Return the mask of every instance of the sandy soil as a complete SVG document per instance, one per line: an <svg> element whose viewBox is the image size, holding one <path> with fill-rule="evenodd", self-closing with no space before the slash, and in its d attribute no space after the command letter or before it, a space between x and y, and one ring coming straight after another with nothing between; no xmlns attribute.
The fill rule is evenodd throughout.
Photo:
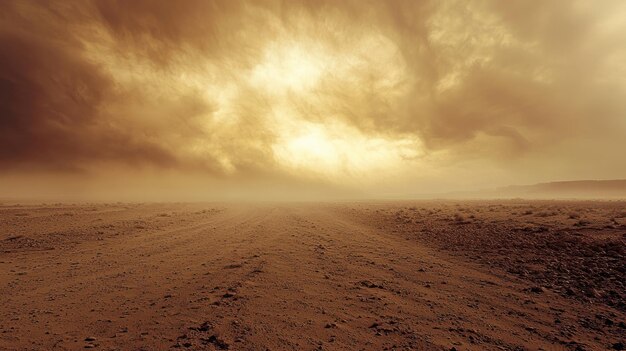
<svg viewBox="0 0 626 351"><path fill-rule="evenodd" d="M626 204L622 202L506 202L447 202L308 204L123 204L0 206L0 350L71 350L89 348L104 350L425 350L602 350L623 348L626 327L624 307Z"/></svg>

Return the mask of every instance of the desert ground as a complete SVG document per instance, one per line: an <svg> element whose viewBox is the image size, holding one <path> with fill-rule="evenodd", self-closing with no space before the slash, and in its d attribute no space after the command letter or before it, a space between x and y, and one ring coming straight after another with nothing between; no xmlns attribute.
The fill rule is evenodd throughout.
<svg viewBox="0 0 626 351"><path fill-rule="evenodd" d="M599 202L503 200L499 201L445 201L290 203L51 204L23 205L8 202L0 206L0 350L73 350L92 348L99 350L559 350L624 350L626 324L626 202L614 201Z"/></svg>

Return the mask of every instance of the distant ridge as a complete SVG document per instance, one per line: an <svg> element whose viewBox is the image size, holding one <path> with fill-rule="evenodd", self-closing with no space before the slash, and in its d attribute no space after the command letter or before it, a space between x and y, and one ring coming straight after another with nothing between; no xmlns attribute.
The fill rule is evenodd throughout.
<svg viewBox="0 0 626 351"><path fill-rule="evenodd" d="M616 179L614 180L590 180L558 181L539 183L531 185L514 185L492 189L486 189L474 191L459 191L455 192L423 194L415 196L414 198L429 199L512 199L516 198L527 199L586 199L590 200L595 199L626 200L626 179Z"/></svg>
<svg viewBox="0 0 626 351"><path fill-rule="evenodd" d="M566 181L560 181L541 183L530 185L509 186L496 189L494 195L499 196L514 197L543 198L547 197L552 198L609 198L613 199L617 198L626 199L626 179L619 179L617 180L588 180Z"/></svg>

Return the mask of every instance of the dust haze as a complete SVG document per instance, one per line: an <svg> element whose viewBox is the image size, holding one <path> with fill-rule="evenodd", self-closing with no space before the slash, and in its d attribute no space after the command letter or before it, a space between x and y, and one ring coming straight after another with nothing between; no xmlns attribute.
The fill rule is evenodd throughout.
<svg viewBox="0 0 626 351"><path fill-rule="evenodd" d="M350 350L499 351L544 350L626 350L626 1L614 0L249 0L1 0L0 13L0 349L9 351L54 350Z"/></svg>
<svg viewBox="0 0 626 351"><path fill-rule="evenodd" d="M238 198L350 198L470 190L561 180L625 178L626 168L622 150L626 149L626 99L626 5L620 1L475 1L258 1L106 1L5 1L0 6L0 190L5 197L63 197L81 199L174 200Z"/></svg>

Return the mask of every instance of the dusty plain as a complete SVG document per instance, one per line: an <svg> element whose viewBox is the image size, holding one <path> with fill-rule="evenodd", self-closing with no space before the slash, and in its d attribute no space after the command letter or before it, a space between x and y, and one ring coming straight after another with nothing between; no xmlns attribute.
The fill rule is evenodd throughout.
<svg viewBox="0 0 626 351"><path fill-rule="evenodd" d="M500 201L445 201L225 204L5 204L0 206L0 350L220 350L623 350L626 332L626 203L618 201L597 202L504 200Z"/></svg>

